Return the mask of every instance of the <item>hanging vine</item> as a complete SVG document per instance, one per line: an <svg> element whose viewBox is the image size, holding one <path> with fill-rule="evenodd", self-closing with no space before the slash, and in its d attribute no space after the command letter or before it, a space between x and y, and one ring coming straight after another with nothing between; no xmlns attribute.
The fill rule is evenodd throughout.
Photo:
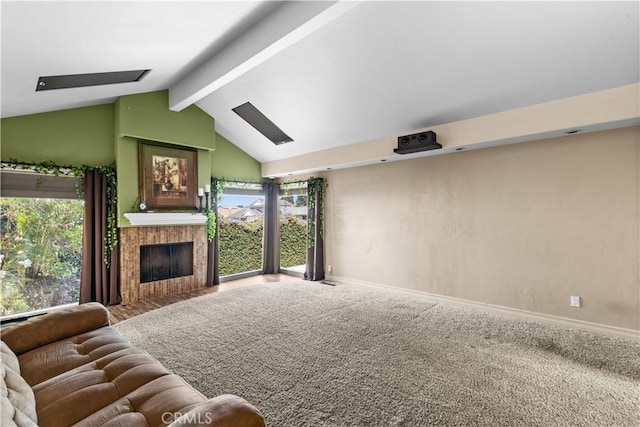
<svg viewBox="0 0 640 427"><path fill-rule="evenodd" d="M282 195L282 197L287 197L288 195L289 189L298 185L299 185L299 181L292 181L288 182L284 182L280 183L280 187Z"/></svg>
<svg viewBox="0 0 640 427"><path fill-rule="evenodd" d="M207 232L208 242L212 242L214 239L217 232L217 224L215 208L220 200L224 191L227 181L223 178L211 178L211 185L216 197L215 202L211 204L211 208L204 210L204 214L207 219Z"/></svg>
<svg viewBox="0 0 640 427"><path fill-rule="evenodd" d="M223 194L227 184L227 181L223 178L212 178L212 185L215 190L217 196L219 201Z"/></svg>
<svg viewBox="0 0 640 427"><path fill-rule="evenodd" d="M326 185L324 178L316 178L312 176L307 181L309 214L307 223L308 223L307 229L308 235L307 242L308 248L312 248L315 246L316 214L317 211L318 213L320 223L318 229L318 235L323 238L324 234L324 196Z"/></svg>
<svg viewBox="0 0 640 427"><path fill-rule="evenodd" d="M118 242L117 221L116 215L117 195L117 180L115 166L91 166L87 165L77 166L62 166L50 161L34 163L29 163L21 162L14 158L10 158L8 162L4 162L0 165L0 169L29 170L44 174L67 177L76 177L83 179L86 171L95 170L105 175L107 180L106 199L108 208L106 221L107 227L103 242L103 262L108 268L110 265L111 255ZM78 199L84 199L84 192L83 185L79 184L76 188ZM37 187L41 186L41 181L39 178L36 182Z"/></svg>
<svg viewBox="0 0 640 427"><path fill-rule="evenodd" d="M117 212L117 180L115 167L85 167L85 169L90 168L96 170L105 175L107 180L106 199L106 203L108 207L107 212L107 227L104 239L104 264L108 267L110 266L111 256L118 243Z"/></svg>
<svg viewBox="0 0 640 427"><path fill-rule="evenodd" d="M213 242L216 234L216 229L217 225L215 212L213 208L203 210L205 211L203 212L207 219L207 237L209 243Z"/></svg>

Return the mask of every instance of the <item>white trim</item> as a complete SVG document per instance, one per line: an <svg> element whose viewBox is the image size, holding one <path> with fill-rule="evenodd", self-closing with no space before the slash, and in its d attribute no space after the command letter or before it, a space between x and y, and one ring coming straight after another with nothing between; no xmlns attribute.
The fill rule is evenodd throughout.
<svg viewBox="0 0 640 427"><path fill-rule="evenodd" d="M381 288L421 295L435 302L441 302L479 309L484 311L506 315L571 328L579 329L604 335L627 339L635 341L640 341L640 331L636 330L612 326L552 315L534 312L486 303L435 294L372 282L364 281L337 276L327 276L327 279L335 282L349 284Z"/></svg>
<svg viewBox="0 0 640 427"><path fill-rule="evenodd" d="M148 212L144 213L124 213L124 217L129 221L132 226L145 226L168 225L204 225L207 221L207 217L200 213L165 213Z"/></svg>

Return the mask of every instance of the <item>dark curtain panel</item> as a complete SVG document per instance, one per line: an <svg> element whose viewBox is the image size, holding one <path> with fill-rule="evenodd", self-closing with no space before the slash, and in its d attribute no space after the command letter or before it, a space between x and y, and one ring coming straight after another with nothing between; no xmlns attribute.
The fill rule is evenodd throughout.
<svg viewBox="0 0 640 427"><path fill-rule="evenodd" d="M212 197L211 204L216 220L216 232L213 240L208 243L208 256L207 279L206 285L209 287L219 285L220 281L219 272L219 232L218 197L215 180L211 180L211 190L212 188L211 197Z"/></svg>
<svg viewBox="0 0 640 427"><path fill-rule="evenodd" d="M279 184L271 182L263 184L265 204L263 238L263 251L262 274L277 274L280 270L280 242L279 234L280 234L278 217L279 203Z"/></svg>
<svg viewBox="0 0 640 427"><path fill-rule="evenodd" d="M307 223L308 221L309 232L313 239L308 246L306 268L304 275L304 280L319 281L325 279L324 264L323 224L324 188L324 182L323 178L310 178L308 181L308 203L309 209Z"/></svg>
<svg viewBox="0 0 640 427"><path fill-rule="evenodd" d="M118 247L114 247L110 257L110 266L105 265L104 258L104 241L107 231L107 214L111 209L114 213L117 206L107 206L107 199L108 181L105 174L96 170L86 170L84 178L84 219L83 254L80 293L80 303L96 301L106 305L118 304L121 300L118 284Z"/></svg>

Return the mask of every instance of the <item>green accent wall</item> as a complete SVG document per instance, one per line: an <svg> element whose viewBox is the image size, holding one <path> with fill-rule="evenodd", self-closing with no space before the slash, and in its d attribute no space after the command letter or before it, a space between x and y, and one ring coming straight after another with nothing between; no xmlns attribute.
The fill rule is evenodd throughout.
<svg viewBox="0 0 640 427"><path fill-rule="evenodd" d="M190 106L179 112L168 110L169 101L168 90L123 96L117 100L115 110L117 116L116 120L118 124L117 137L127 136L192 147L207 150L215 150L215 123L213 118L195 105Z"/></svg>
<svg viewBox="0 0 640 427"><path fill-rule="evenodd" d="M4 118L0 121L1 132L0 154L3 161L8 161L11 157L22 162L33 162L52 161L61 165L79 166L84 164L93 166L113 164L115 159L113 142L114 130L114 104L106 104L94 106L30 115Z"/></svg>
<svg viewBox="0 0 640 427"><path fill-rule="evenodd" d="M115 140L116 162L116 167L118 182L118 205L117 209L118 217L118 225L120 226L124 224L128 225L128 221L121 214L131 211L138 197L138 141L134 138L122 137Z"/></svg>
<svg viewBox="0 0 640 427"><path fill-rule="evenodd" d="M198 187L203 188L210 182L211 172L211 152L215 147L215 138L214 119L194 105L178 112L168 110L168 91L155 92L123 96L115 102L115 135L114 139L116 158L116 166L119 183L118 188L118 222L120 227L131 226L123 214L132 211L139 196L139 166L138 153L139 139L198 148Z"/></svg>
<svg viewBox="0 0 640 427"><path fill-rule="evenodd" d="M261 163L251 157L220 134L216 133L216 150L211 153L211 176L219 178L224 178L228 180L233 180L253 182L262 182L261 167Z"/></svg>
<svg viewBox="0 0 640 427"><path fill-rule="evenodd" d="M198 187L204 188L212 176L234 180L261 181L261 164L224 138L216 133L214 119L194 105L179 112L170 111L168 107L168 91L160 91L120 97L116 103L1 119L0 153L3 161L15 159L21 162L37 162L52 161L61 165L77 166L86 165L111 165L115 162L118 180L118 222L120 227L128 227L129 223L121 214L131 211L138 197L138 140L142 139L198 148Z"/></svg>

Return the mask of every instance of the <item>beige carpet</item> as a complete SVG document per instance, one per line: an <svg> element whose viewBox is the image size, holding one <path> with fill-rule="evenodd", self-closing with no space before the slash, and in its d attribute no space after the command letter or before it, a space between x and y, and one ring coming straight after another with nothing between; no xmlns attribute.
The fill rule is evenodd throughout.
<svg viewBox="0 0 640 427"><path fill-rule="evenodd" d="M143 348L210 398L227 392L245 397L262 411L269 426L640 426L640 343L502 317L446 304L432 304L422 297L405 293L351 285L330 286L300 281L249 287L205 296L168 306L117 324L117 328L136 346Z"/></svg>

